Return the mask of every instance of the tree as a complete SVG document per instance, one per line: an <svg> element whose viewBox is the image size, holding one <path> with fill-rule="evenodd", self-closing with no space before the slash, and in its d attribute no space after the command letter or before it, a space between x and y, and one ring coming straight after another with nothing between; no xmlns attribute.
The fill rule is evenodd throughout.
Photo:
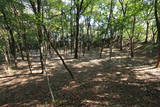
<svg viewBox="0 0 160 107"><path fill-rule="evenodd" d="M76 19L75 18L76 22L76 26L75 41L75 51L74 58L76 58L77 60L78 56L78 52L79 38L79 25L80 15L81 17L82 13L84 13L84 12L88 6L91 2L91 0L87 1L83 0L74 0L74 3L76 7L76 17L75 15Z"/></svg>
<svg viewBox="0 0 160 107"><path fill-rule="evenodd" d="M160 41L160 23L158 11L158 5L159 1L157 0L155 0L154 5L154 9L156 22L157 30L158 31L157 40L158 44Z"/></svg>

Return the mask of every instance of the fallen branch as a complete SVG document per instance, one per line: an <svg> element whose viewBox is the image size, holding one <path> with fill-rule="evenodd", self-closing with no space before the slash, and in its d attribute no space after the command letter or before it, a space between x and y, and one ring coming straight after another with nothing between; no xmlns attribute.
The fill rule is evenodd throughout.
<svg viewBox="0 0 160 107"><path fill-rule="evenodd" d="M69 69L61 55L60 55L58 51L52 42L51 43L50 35L45 26L43 24L44 31L47 37L47 39L53 49L56 53L58 57L59 57L63 64L65 68L69 73L70 74L72 79L75 79L70 69Z"/></svg>

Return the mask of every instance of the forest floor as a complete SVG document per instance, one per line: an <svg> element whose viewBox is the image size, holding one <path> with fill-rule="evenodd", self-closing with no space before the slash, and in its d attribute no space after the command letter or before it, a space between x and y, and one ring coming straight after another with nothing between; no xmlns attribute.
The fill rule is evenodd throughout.
<svg viewBox="0 0 160 107"><path fill-rule="evenodd" d="M18 64L18 69L11 70L10 72L4 72L2 64L0 70L0 106L3 107L160 107L160 68L154 68L156 61L153 55L147 56L143 52L136 53L136 58L130 59L127 52L121 52L114 48L112 60L109 59L107 48L103 54L103 58L99 58L98 51L94 50L77 60L76 59L72 59L70 55L64 57L67 64L71 69L76 79L77 80L73 81L68 73L64 68L59 59L55 54L53 57L49 57L47 63L47 69L48 75L50 79L51 86L55 100L54 104L49 106L48 104L51 104L51 97L46 78L46 74L39 74L40 70L39 65L40 67L39 59L37 59L37 56L34 52L32 56L33 74L30 73L27 67L27 61L20 61Z"/></svg>

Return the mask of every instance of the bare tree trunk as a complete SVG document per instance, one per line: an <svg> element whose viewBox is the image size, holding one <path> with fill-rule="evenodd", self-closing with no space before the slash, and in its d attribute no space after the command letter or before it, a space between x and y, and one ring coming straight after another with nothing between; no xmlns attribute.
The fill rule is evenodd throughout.
<svg viewBox="0 0 160 107"><path fill-rule="evenodd" d="M130 37L130 51L131 53L130 54L132 59L134 56L134 44L133 39L135 30L136 16L133 16L133 20L132 29L132 35Z"/></svg>
<svg viewBox="0 0 160 107"><path fill-rule="evenodd" d="M146 34L145 43L149 42L148 41L148 38L149 34L148 36L149 26L149 22L147 20L146 25L147 23Z"/></svg>
<svg viewBox="0 0 160 107"><path fill-rule="evenodd" d="M99 57L102 58L103 46L100 48L100 53Z"/></svg>
<svg viewBox="0 0 160 107"><path fill-rule="evenodd" d="M111 38L109 42L109 57L111 61L112 58L112 54L113 42L113 30L112 27L110 32Z"/></svg>
<svg viewBox="0 0 160 107"><path fill-rule="evenodd" d="M76 59L78 59L78 55L79 45L79 24L80 16L81 14L84 1L85 0L80 0L82 1L78 0L76 1L74 0L75 6L76 4L76 27L75 40L75 44L74 57ZM83 9L83 11L84 11L84 10Z"/></svg>
<svg viewBox="0 0 160 107"><path fill-rule="evenodd" d="M13 34L13 30L12 32L11 27L9 30L11 42L10 47L11 53L13 57L14 61L15 67L17 67L17 62L16 49L16 44Z"/></svg>
<svg viewBox="0 0 160 107"><path fill-rule="evenodd" d="M131 36L130 41L130 54L132 59L134 56L134 48L133 44L134 46L133 42L133 38Z"/></svg>
<svg viewBox="0 0 160 107"><path fill-rule="evenodd" d="M102 38L100 45L101 45L100 49L99 58L102 58L102 53L104 48L105 42L105 40L104 42Z"/></svg>
<svg viewBox="0 0 160 107"><path fill-rule="evenodd" d="M157 61L156 68L158 68L160 63L160 47L158 47L158 56Z"/></svg>
<svg viewBox="0 0 160 107"><path fill-rule="evenodd" d="M110 16L109 20L110 24L109 22L110 32L110 38L111 38L109 42L109 46L110 50L109 48L110 52L110 61L112 57L112 49L113 35L113 27L111 23L113 16L113 5L114 1L112 0L111 1L110 14L109 18Z"/></svg>
<svg viewBox="0 0 160 107"><path fill-rule="evenodd" d="M158 12L158 6L157 8L158 4L158 0L155 0L154 8L155 12L154 10L155 14L155 16L157 29L158 34L157 37L157 43L160 43L160 22ZM158 45L158 57L156 67L158 67L160 62L160 45Z"/></svg>
<svg viewBox="0 0 160 107"><path fill-rule="evenodd" d="M120 51L124 50L123 49L123 29L120 36Z"/></svg>
<svg viewBox="0 0 160 107"><path fill-rule="evenodd" d="M6 30L9 32L10 36L8 37L9 41L9 45L11 54L12 54L15 67L17 67L17 62L16 49L16 44L15 39L13 34L13 30L11 28L8 23L9 23L7 19L7 17L4 11L2 9L2 15L3 13L4 20L6 24L6 28L7 26Z"/></svg>
<svg viewBox="0 0 160 107"><path fill-rule="evenodd" d="M119 2L121 6L123 17L127 16L126 15L128 5L128 1L127 3L124 3L124 0L119 0ZM120 49L122 52L123 48L123 28L122 26L122 31L120 37ZM126 21L124 19L126 18L124 18L123 21ZM123 24L123 26L124 26L124 25Z"/></svg>
<svg viewBox="0 0 160 107"><path fill-rule="evenodd" d="M80 14L78 9L77 11L76 20L76 31L75 44L75 53L74 58L77 59L78 59L78 52L79 38L79 18Z"/></svg>
<svg viewBox="0 0 160 107"><path fill-rule="evenodd" d="M41 68L42 72L41 72L43 75L45 68L45 66L43 60L44 60L43 57L42 42L43 42L42 35L42 31L40 26L37 27L38 31L38 35L39 47L40 58Z"/></svg>
<svg viewBox="0 0 160 107"><path fill-rule="evenodd" d="M160 22L158 12L158 7L157 9L158 4L158 0L155 0L154 9L155 7L155 16L157 29L158 33L157 38L157 43L160 43Z"/></svg>
<svg viewBox="0 0 160 107"><path fill-rule="evenodd" d="M91 37L90 38L91 34L91 30L90 17L86 19L88 20L86 21L87 23L87 49L89 52L90 48L90 43L91 39L90 41Z"/></svg>
<svg viewBox="0 0 160 107"><path fill-rule="evenodd" d="M19 43L19 49L21 56L22 60L24 60L24 56L22 47L22 43Z"/></svg>
<svg viewBox="0 0 160 107"><path fill-rule="evenodd" d="M152 29L152 42L155 43L156 43L155 38L157 31L157 29L154 29L154 25L152 23L151 31Z"/></svg>
<svg viewBox="0 0 160 107"><path fill-rule="evenodd" d="M9 54L8 56L9 52L7 51L8 50L4 51L4 55L6 64L6 69L7 71L10 67L10 63ZM7 49L7 48L6 47L6 49Z"/></svg>
<svg viewBox="0 0 160 107"><path fill-rule="evenodd" d="M157 59L156 69L157 67L158 69L160 62L160 54Z"/></svg>
<svg viewBox="0 0 160 107"><path fill-rule="evenodd" d="M39 49L38 49L40 54L40 58L41 68L42 72L41 72L43 75L45 68L45 66L43 62L44 58L43 60L43 52L42 47L43 43L42 45L43 40L42 27L42 23L43 19L41 19L41 15L43 18L43 14L41 13L43 13L43 9L41 8L43 8L41 2L42 4L41 0L37 0L37 2L30 0L29 1L30 3L33 11L35 15L37 20L38 20L37 29L38 41Z"/></svg>
<svg viewBox="0 0 160 107"><path fill-rule="evenodd" d="M27 59L28 67L31 73L32 73L32 66L30 58L29 47L28 43L27 45L27 40L25 32L25 30L24 28L23 40L25 48L26 57Z"/></svg>
<svg viewBox="0 0 160 107"><path fill-rule="evenodd" d="M75 79L74 76L71 71L66 64L64 60L61 55L60 55L58 51L52 42L50 38L51 37L45 26L43 26L44 28L45 33L47 37L47 39L53 49L56 53L58 57L59 57L62 62L64 66L71 76L72 79Z"/></svg>
<svg viewBox="0 0 160 107"><path fill-rule="evenodd" d="M72 56L73 48L73 44L74 46L73 41L74 41L73 38L73 9L72 4L73 6L73 0L71 0L71 5L70 3L71 8L70 13L71 17L70 22L70 42L71 54Z"/></svg>

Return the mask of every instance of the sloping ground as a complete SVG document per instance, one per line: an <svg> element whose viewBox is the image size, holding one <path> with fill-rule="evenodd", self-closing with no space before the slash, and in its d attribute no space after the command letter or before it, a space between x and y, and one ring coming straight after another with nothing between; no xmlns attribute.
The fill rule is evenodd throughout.
<svg viewBox="0 0 160 107"><path fill-rule="evenodd" d="M147 42L149 43L145 43L139 44L137 45L136 49L135 49L138 55L144 55L150 57L156 56L159 50L158 49L158 45L156 44L151 43Z"/></svg>
<svg viewBox="0 0 160 107"><path fill-rule="evenodd" d="M76 78L76 81L72 81L69 75L60 63L59 59L54 57L50 59L47 63L49 75L53 92L55 99L54 107L59 107L119 107L160 107L160 69L154 69L155 60L146 57L141 55L138 56L133 59L128 58L128 54L114 50L113 57L111 61L108 58L107 52L103 54L105 54L102 59L98 59L97 51L93 51L92 54L87 55L79 60L71 59L66 59L67 63L72 70ZM26 63L21 61L20 65L20 69L15 71L14 74L6 74L1 75L0 80L0 106L5 107L25 107L23 106L32 107L42 107L46 106L51 107L51 99L49 90L47 84L47 80L45 75L35 74L30 75L27 71ZM34 62L34 72L38 73L38 68L39 70L37 59Z"/></svg>

